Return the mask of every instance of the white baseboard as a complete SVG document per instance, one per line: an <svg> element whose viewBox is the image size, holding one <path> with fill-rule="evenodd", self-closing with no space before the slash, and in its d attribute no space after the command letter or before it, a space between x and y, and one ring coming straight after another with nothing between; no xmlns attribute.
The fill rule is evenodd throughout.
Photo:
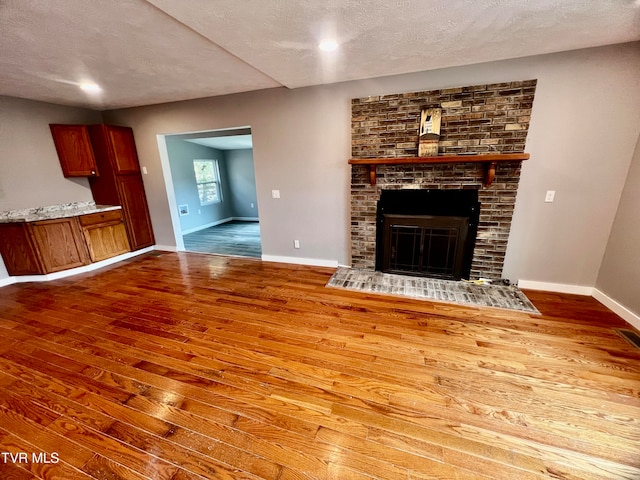
<svg viewBox="0 0 640 480"><path fill-rule="evenodd" d="M518 280L517 286L522 289L526 289L546 291L581 295L592 296L594 288L592 287L568 284L561 284L544 282L525 280Z"/></svg>
<svg viewBox="0 0 640 480"><path fill-rule="evenodd" d="M640 316L596 288L584 286L523 280L519 280L517 284L519 288L524 289L539 290L560 293L564 293L591 296L622 318L636 329L640 330Z"/></svg>
<svg viewBox="0 0 640 480"><path fill-rule="evenodd" d="M53 273L41 275L33 275L13 276L0 280L0 287L16 283L37 282L43 282L55 280L93 271L119 262L154 250L154 247L147 247L143 249L130 252L84 266Z"/></svg>
<svg viewBox="0 0 640 480"><path fill-rule="evenodd" d="M594 288L592 296L601 303L622 318L627 322L640 331L640 316L596 288Z"/></svg>
<svg viewBox="0 0 640 480"><path fill-rule="evenodd" d="M315 266L324 267L330 267L337 268L338 264L338 260L331 260L317 259L294 257L282 256L266 255L262 255L262 260L266 262L270 262L285 263L303 265Z"/></svg>
<svg viewBox="0 0 640 480"><path fill-rule="evenodd" d="M15 278L15 277L10 276L8 277L7 277L0 279L0 288L16 283Z"/></svg>
<svg viewBox="0 0 640 480"><path fill-rule="evenodd" d="M256 217L227 217L227 218L206 224L195 227L181 231L181 235L186 235L192 233L202 230L225 223L232 221L243 221L258 222L260 218Z"/></svg>
<svg viewBox="0 0 640 480"><path fill-rule="evenodd" d="M154 245L153 250L165 251L176 252L178 251L176 246L158 245Z"/></svg>
<svg viewBox="0 0 640 480"><path fill-rule="evenodd" d="M215 226L232 221L234 217L228 217L223 219L202 225L181 231L181 235L186 235L192 233L209 228Z"/></svg>

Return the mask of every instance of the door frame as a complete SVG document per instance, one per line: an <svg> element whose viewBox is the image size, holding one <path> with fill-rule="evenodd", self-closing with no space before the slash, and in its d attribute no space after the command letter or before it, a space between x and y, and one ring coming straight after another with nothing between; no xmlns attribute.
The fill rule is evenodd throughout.
<svg viewBox="0 0 640 480"><path fill-rule="evenodd" d="M180 223L178 207L171 172L169 155L166 142L166 136L172 136L207 133L212 132L236 131L246 129L251 129L251 126L239 126L228 128L203 130L161 134L156 135L162 171L169 209L172 228L176 246L174 251L185 251L182 229Z"/></svg>

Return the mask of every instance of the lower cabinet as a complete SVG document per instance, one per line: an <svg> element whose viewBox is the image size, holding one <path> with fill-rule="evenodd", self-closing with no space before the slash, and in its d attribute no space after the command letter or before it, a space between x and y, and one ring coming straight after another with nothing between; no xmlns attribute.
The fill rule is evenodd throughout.
<svg viewBox="0 0 640 480"><path fill-rule="evenodd" d="M86 265L90 262L87 250L79 228L77 217L33 222L28 224L45 273L50 273Z"/></svg>
<svg viewBox="0 0 640 480"><path fill-rule="evenodd" d="M29 222L21 222L0 224L0 250L8 273L12 276L47 274L82 266L128 252L130 250L125 227L120 210L67 218Z"/></svg>
<svg viewBox="0 0 640 480"><path fill-rule="evenodd" d="M13 275L46 274L90 264L90 260L77 218L67 218L32 222L4 224L0 225L0 248L8 274Z"/></svg>
<svg viewBox="0 0 640 480"><path fill-rule="evenodd" d="M0 225L0 250L5 265L9 275L14 276L37 274L41 274L45 273L29 229L27 223L6 223Z"/></svg>
<svg viewBox="0 0 640 480"><path fill-rule="evenodd" d="M92 263L131 251L128 243L127 234L120 210L79 216L79 219Z"/></svg>

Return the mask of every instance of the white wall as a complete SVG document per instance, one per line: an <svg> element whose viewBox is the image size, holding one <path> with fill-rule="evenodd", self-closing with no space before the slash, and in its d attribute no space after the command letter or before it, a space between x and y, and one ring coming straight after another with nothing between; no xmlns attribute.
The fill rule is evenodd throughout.
<svg viewBox="0 0 640 480"><path fill-rule="evenodd" d="M640 136L637 143L633 160L622 195L597 281L596 288L631 311L640 318Z"/></svg>
<svg viewBox="0 0 640 480"><path fill-rule="evenodd" d="M171 245L174 241L155 135L251 125L254 143L254 156L264 254L270 255L332 260L345 264L350 262L349 244L350 98L384 94L537 78L538 83L527 145L532 158L524 165L504 271L509 279L594 286L640 128L640 43L576 51L294 90L275 89L103 113L107 121L133 126L142 163L151 170L145 181L157 243ZM556 203L543 203L545 190L556 190ZM281 200L271 199L271 189L281 190ZM300 239L301 250L293 250L292 239Z"/></svg>
<svg viewBox="0 0 640 480"><path fill-rule="evenodd" d="M100 123L102 120L99 112L9 97L0 96L0 146L2 147L0 163L0 211L30 208L64 203L88 201L93 200L87 178L64 179L49 127L49 123L78 124ZM8 277L5 267L0 258L0 279Z"/></svg>

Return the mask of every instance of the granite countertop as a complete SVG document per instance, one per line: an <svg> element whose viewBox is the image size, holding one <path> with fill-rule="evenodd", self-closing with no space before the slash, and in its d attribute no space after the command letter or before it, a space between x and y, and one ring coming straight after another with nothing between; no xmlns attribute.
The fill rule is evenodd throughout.
<svg viewBox="0 0 640 480"><path fill-rule="evenodd" d="M89 214L121 209L122 206L97 205L92 201L87 202L77 202L65 204L42 207L0 212L0 223L11 223L30 222L62 218L66 218Z"/></svg>

